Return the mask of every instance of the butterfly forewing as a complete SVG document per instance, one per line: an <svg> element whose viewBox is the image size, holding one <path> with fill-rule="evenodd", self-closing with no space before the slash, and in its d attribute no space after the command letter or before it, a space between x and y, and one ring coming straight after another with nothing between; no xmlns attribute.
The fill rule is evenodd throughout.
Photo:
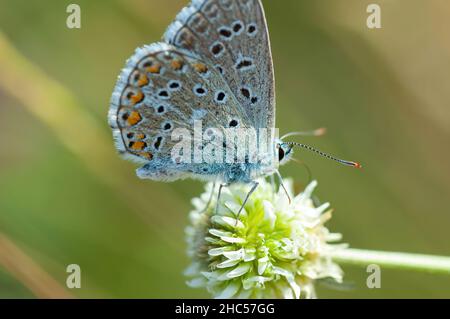
<svg viewBox="0 0 450 319"><path fill-rule="evenodd" d="M165 41L179 47L195 52L205 60L209 60L221 74L239 102L243 111L251 121L254 128L273 128L275 118L274 91L274 79L270 44L265 17L262 6L259 0L193 0L191 5L183 9L178 15L175 21L169 27L164 37Z"/></svg>

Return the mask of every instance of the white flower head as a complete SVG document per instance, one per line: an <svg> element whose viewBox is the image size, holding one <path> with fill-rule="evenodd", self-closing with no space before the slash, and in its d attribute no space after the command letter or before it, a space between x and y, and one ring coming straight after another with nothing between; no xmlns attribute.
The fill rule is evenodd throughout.
<svg viewBox="0 0 450 319"><path fill-rule="evenodd" d="M340 249L342 245L333 245L329 242L341 239L340 235L330 233L324 224L331 216L328 203L315 207L311 195L318 182L313 181L298 195L290 203L284 191L274 192L272 185L261 179L259 185L248 201L237 220L236 215L248 191L248 185L234 185L223 188L217 213L216 209L217 189L208 208L204 211L210 197L213 184L207 184L205 193L192 200L195 208L190 214L190 224L186 229L188 248L188 254L192 261L185 273L189 278L188 285L192 287L204 287L217 298L315 298L314 283L316 279L331 278L341 283L343 274L339 266L332 261L328 254L329 250ZM286 190L292 195L292 181L288 179L285 183Z"/></svg>

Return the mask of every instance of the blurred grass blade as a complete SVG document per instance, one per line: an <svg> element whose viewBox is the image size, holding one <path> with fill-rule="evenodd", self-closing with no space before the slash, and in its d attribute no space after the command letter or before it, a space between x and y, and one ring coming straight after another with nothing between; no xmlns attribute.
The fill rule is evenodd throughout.
<svg viewBox="0 0 450 319"><path fill-rule="evenodd" d="M8 238L4 234L0 233L0 266L3 267L34 294L37 298L73 298L73 296L61 285L28 256Z"/></svg>

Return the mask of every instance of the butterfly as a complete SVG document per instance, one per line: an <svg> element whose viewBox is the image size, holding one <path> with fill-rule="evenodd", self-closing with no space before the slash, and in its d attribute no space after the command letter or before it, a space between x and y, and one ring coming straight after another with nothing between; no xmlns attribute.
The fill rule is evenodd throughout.
<svg viewBox="0 0 450 319"><path fill-rule="evenodd" d="M275 129L275 82L268 28L261 0L193 0L187 7L183 8L174 21L167 29L162 41L138 48L127 62L119 77L112 96L108 117L117 150L126 158L144 164L137 171L137 177L159 181L173 181L186 178L220 181L219 198L221 187L235 183L248 183L252 186L241 208L258 185L257 178L276 174L280 177L277 165L286 163L291 157L293 147L298 146L308 149L347 165L361 167L358 163L335 158L300 143L287 142L272 136L267 151L257 154L252 162L248 157L238 162L209 161L204 158L198 161L182 160L172 154L177 142L173 139L175 130L183 130L192 136L196 122L201 121L203 125L202 133L213 127L220 133L235 129ZM241 145L236 142L226 143L218 139L214 144L233 150ZM204 141L200 141L200 148L204 146Z"/></svg>

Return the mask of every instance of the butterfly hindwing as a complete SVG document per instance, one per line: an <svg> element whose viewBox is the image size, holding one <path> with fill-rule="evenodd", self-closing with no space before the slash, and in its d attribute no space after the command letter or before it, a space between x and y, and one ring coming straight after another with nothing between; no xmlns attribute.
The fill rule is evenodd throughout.
<svg viewBox="0 0 450 319"><path fill-rule="evenodd" d="M189 174L203 168L188 169L187 165L180 165L171 155L171 151L176 142L170 136L175 129L184 129L193 137L194 120L202 120L203 130L209 127L223 129L229 126L231 121L238 121L240 127L249 127L251 124L243 113L241 106L220 74L209 62L205 62L194 53L163 43L156 43L136 50L135 54L129 59L117 82L112 98L109 114L109 118L118 151L130 159L146 164L140 176L157 180L175 180L185 177Z"/></svg>
<svg viewBox="0 0 450 319"><path fill-rule="evenodd" d="M274 128L275 114L275 99L274 78L270 44L266 21L260 0L193 0L191 4L182 10L166 32L164 40L175 46L189 50L210 61L222 75L255 128Z"/></svg>

